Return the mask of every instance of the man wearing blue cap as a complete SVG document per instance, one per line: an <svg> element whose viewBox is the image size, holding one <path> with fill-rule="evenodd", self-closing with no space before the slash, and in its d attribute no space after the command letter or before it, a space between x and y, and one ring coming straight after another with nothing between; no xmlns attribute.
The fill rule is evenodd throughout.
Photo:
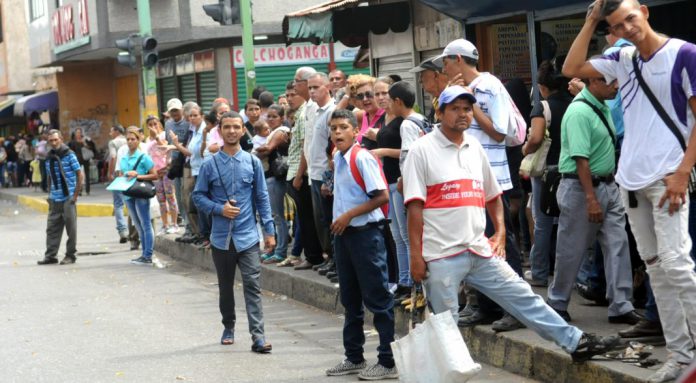
<svg viewBox="0 0 696 383"><path fill-rule="evenodd" d="M472 124L475 96L462 86L452 86L445 89L438 99L442 126L412 144L404 168L404 196L408 210L408 224L411 258L411 271L414 281L423 282L432 311L437 314L449 310L456 322L459 316L457 294L460 283L465 282L487 295L512 315L546 339L553 341L570 354L576 362L585 361L612 348L617 342L617 338L600 338L569 325L534 292L531 288L505 261L506 233L503 215L502 191L483 148L477 139L465 132ZM489 239L485 237L486 213L491 217L495 231Z"/></svg>

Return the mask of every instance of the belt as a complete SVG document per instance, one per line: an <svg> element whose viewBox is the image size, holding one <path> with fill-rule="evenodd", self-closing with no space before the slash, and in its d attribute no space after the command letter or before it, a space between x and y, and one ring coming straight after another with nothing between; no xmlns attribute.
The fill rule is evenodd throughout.
<svg viewBox="0 0 696 383"><path fill-rule="evenodd" d="M613 174L609 174L611 175L600 176L592 175L591 177L593 186L599 186L600 183L605 183L609 184L614 183L615 179ZM577 174L569 173L564 173L560 175L564 179L578 179L579 181L579 177Z"/></svg>
<svg viewBox="0 0 696 383"><path fill-rule="evenodd" d="M345 228L344 233L345 234L362 232L375 228L382 230L384 227L384 225L389 221L383 220L376 222L370 222L364 225L358 226L349 226Z"/></svg>

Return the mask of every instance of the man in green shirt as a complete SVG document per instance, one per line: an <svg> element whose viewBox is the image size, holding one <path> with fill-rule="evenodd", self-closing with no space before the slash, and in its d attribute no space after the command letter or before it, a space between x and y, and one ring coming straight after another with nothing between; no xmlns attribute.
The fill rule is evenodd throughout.
<svg viewBox="0 0 696 383"><path fill-rule="evenodd" d="M603 78L592 78L586 81L587 86L577 95L565 113L561 125L561 147L559 168L562 178L556 196L561 213L559 218L554 279L548 290L548 304L569 322L570 316L567 311L572 289L579 270L588 248L598 241L604 254L605 274L607 282L608 318L610 323L636 324L639 319L630 300L632 296L632 276L627 234L625 230L625 212L618 187L614 181L615 161L615 132L610 111L603 101L616 97L617 81L607 84Z"/></svg>

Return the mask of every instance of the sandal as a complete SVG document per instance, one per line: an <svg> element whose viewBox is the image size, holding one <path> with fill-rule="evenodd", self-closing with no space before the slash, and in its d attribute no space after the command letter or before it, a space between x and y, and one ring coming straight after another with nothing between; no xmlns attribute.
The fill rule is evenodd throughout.
<svg viewBox="0 0 696 383"><path fill-rule="evenodd" d="M221 339L221 344L224 345L230 345L234 344L234 333L232 329L224 329Z"/></svg>

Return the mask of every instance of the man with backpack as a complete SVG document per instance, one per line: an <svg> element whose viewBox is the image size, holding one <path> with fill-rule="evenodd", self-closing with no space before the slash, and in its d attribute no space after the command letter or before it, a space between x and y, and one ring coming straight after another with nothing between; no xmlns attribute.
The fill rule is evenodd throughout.
<svg viewBox="0 0 696 383"><path fill-rule="evenodd" d="M443 70L452 83L469 87L477 100L473 110L473 120L468 130L468 134L476 138L482 145L489 160L497 181L503 191L513 188L506 150L506 139L509 139L510 124L514 122L517 109L501 81L490 73L477 71L479 54L475 46L465 39L457 39L448 44L441 55L432 61L437 65L442 64ZM501 314L499 306L485 296L478 293L478 309L463 313L459 323L460 326L474 326L480 324L490 324L500 318ZM514 236L514 230L510 216L508 199L503 195L503 213L506 230L506 261L518 275L522 276L521 257ZM507 331L523 327L521 323L506 312L503 318L494 324L496 331ZM486 219L486 235L492 235L494 230L490 216Z"/></svg>
<svg viewBox="0 0 696 383"><path fill-rule="evenodd" d="M681 40L664 38L652 29L648 20L649 12L647 7L636 0L601 0L593 3L582 28L569 50L563 69L565 76L583 78L604 77L608 82L617 79L624 106L624 139L616 178L641 257L645 262L659 312L667 348L671 356L650 379L651 383L673 380L693 361L696 342L693 331L696 326L696 275L690 253L692 245L688 230L689 210L688 192L691 173L696 162L696 136L693 131L696 114L696 45ZM611 54L588 60L588 46L601 19L606 21L612 34L630 41L635 47L625 47Z"/></svg>

